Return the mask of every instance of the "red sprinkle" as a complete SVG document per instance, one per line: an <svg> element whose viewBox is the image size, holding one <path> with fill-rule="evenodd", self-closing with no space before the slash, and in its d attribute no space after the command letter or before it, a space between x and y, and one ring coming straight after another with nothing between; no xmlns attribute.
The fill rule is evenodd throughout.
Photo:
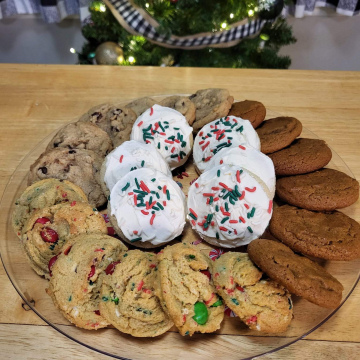
<svg viewBox="0 0 360 360"><path fill-rule="evenodd" d="M120 159L119 160L119 161L121 164L124 156L124 155L121 155Z"/></svg>
<svg viewBox="0 0 360 360"><path fill-rule="evenodd" d="M40 235L44 242L53 243L57 242L58 240L58 235L56 231L52 229L48 228L44 228L40 233Z"/></svg>
<svg viewBox="0 0 360 360"><path fill-rule="evenodd" d="M238 183L241 183L240 176L240 172L238 169L236 173L236 178Z"/></svg>
<svg viewBox="0 0 360 360"><path fill-rule="evenodd" d="M138 195L134 194L134 204L136 207L137 203L137 196Z"/></svg>
<svg viewBox="0 0 360 360"><path fill-rule="evenodd" d="M249 192L255 192L256 191L256 187L255 187L251 189L247 187L245 187L245 190Z"/></svg>
<svg viewBox="0 0 360 360"><path fill-rule="evenodd" d="M211 226L214 226L215 224L215 222L213 221L211 221Z"/></svg>
<svg viewBox="0 0 360 360"><path fill-rule="evenodd" d="M151 142L148 140L146 140L146 144L150 144Z"/></svg>
<svg viewBox="0 0 360 360"><path fill-rule="evenodd" d="M174 140L176 143L180 143L180 140L176 139Z"/></svg>
<svg viewBox="0 0 360 360"><path fill-rule="evenodd" d="M170 144L174 144L174 141L171 141L167 139L166 138L165 142Z"/></svg>
<svg viewBox="0 0 360 360"><path fill-rule="evenodd" d="M206 204L209 205L210 203L210 198L207 198Z"/></svg>
<svg viewBox="0 0 360 360"><path fill-rule="evenodd" d="M150 193L150 191L146 184L141 180L140 182L140 186L142 190L148 192L146 193Z"/></svg>
<svg viewBox="0 0 360 360"><path fill-rule="evenodd" d="M271 199L269 202L269 206L267 212L270 214L272 210L273 205L273 201Z"/></svg>
<svg viewBox="0 0 360 360"><path fill-rule="evenodd" d="M87 277L88 281L95 273L95 269L96 271L95 265L91 265L90 273L88 275L88 279Z"/></svg>
<svg viewBox="0 0 360 360"><path fill-rule="evenodd" d="M166 206L166 201L163 201L163 205Z"/></svg>
<svg viewBox="0 0 360 360"><path fill-rule="evenodd" d="M139 122L140 123L136 126L140 127L143 123L143 121Z"/></svg>
<svg viewBox="0 0 360 360"><path fill-rule="evenodd" d="M155 268L156 266L156 264L150 264L150 268Z"/></svg>
<svg viewBox="0 0 360 360"><path fill-rule="evenodd" d="M245 208L248 209L249 209L249 205L248 204L244 204Z"/></svg>
<svg viewBox="0 0 360 360"><path fill-rule="evenodd" d="M69 246L64 252L64 255L68 255L72 247L73 246Z"/></svg>
<svg viewBox="0 0 360 360"><path fill-rule="evenodd" d="M113 262L109 264L105 270L106 275L112 275L114 271L117 264L121 263L121 261L115 261L117 262Z"/></svg>
<svg viewBox="0 0 360 360"><path fill-rule="evenodd" d="M223 164L223 160L220 160L220 164Z"/></svg>
<svg viewBox="0 0 360 360"><path fill-rule="evenodd" d="M171 154L172 153L176 150L174 146L171 150Z"/></svg>
<svg viewBox="0 0 360 360"><path fill-rule="evenodd" d="M217 191L221 189L218 187L212 187L211 189L215 191Z"/></svg>
<svg viewBox="0 0 360 360"><path fill-rule="evenodd" d="M233 223L234 224L239 222L236 220L230 220L229 223Z"/></svg>
<svg viewBox="0 0 360 360"><path fill-rule="evenodd" d="M163 193L166 194L167 187L166 184L163 188Z"/></svg>
<svg viewBox="0 0 360 360"><path fill-rule="evenodd" d="M239 220L243 223L245 223L245 219L241 216L240 215Z"/></svg>
<svg viewBox="0 0 360 360"><path fill-rule="evenodd" d="M203 135L203 131L202 130L199 134L199 136L202 136Z"/></svg>
<svg viewBox="0 0 360 360"><path fill-rule="evenodd" d="M152 214L152 216L150 220L150 225L153 225L153 223L155 216L155 214L156 213Z"/></svg>
<svg viewBox="0 0 360 360"><path fill-rule="evenodd" d="M205 305L211 304L210 303L213 299L215 295L213 292L209 300L205 301L204 300Z"/></svg>
<svg viewBox="0 0 360 360"><path fill-rule="evenodd" d="M234 231L235 235L237 235L237 230L235 228Z"/></svg>
<svg viewBox="0 0 360 360"><path fill-rule="evenodd" d="M143 289L142 291L148 294L151 294L153 292L149 289Z"/></svg>
<svg viewBox="0 0 360 360"><path fill-rule="evenodd" d="M196 224L195 220L191 220L192 225L193 225L195 228Z"/></svg>
<svg viewBox="0 0 360 360"><path fill-rule="evenodd" d="M52 274L51 269L54 264L55 263L57 259L60 254L59 254L55 256L50 259L48 264L49 274L51 278Z"/></svg>
<svg viewBox="0 0 360 360"><path fill-rule="evenodd" d="M183 321L185 324L186 320L186 315L183 315Z"/></svg>
<svg viewBox="0 0 360 360"><path fill-rule="evenodd" d="M230 276L230 284L233 285L234 284L234 280L232 276Z"/></svg>
<svg viewBox="0 0 360 360"><path fill-rule="evenodd" d="M218 228L222 231L223 231L227 232L228 230L228 229L222 226Z"/></svg>
<svg viewBox="0 0 360 360"><path fill-rule="evenodd" d="M199 145L201 145L206 141L203 140L199 142Z"/></svg>
<svg viewBox="0 0 360 360"><path fill-rule="evenodd" d="M197 183L195 183L195 187L198 188L199 188L199 184Z"/></svg>
<svg viewBox="0 0 360 360"><path fill-rule="evenodd" d="M231 294L235 291L232 289L226 289L226 290L228 294Z"/></svg>
<svg viewBox="0 0 360 360"><path fill-rule="evenodd" d="M148 215L150 213L144 210L141 210L141 211L144 215Z"/></svg>
<svg viewBox="0 0 360 360"><path fill-rule="evenodd" d="M230 188L225 184L221 182L219 182L219 185L226 189L226 190L231 192L233 190Z"/></svg>
<svg viewBox="0 0 360 360"><path fill-rule="evenodd" d="M141 280L137 287L137 289L139 292L142 288L144 284L144 282L145 281Z"/></svg>
<svg viewBox="0 0 360 360"><path fill-rule="evenodd" d="M150 112L150 116L154 115L153 114L153 107L151 107Z"/></svg>
<svg viewBox="0 0 360 360"><path fill-rule="evenodd" d="M136 230L133 231L134 234L138 234L138 231Z"/></svg>
<svg viewBox="0 0 360 360"><path fill-rule="evenodd" d="M205 157L204 162L210 161L209 160L213 157L211 156L210 156L206 158Z"/></svg>
<svg viewBox="0 0 360 360"><path fill-rule="evenodd" d="M182 175L186 177L189 177L189 174L186 172L182 172Z"/></svg>
<svg viewBox="0 0 360 360"><path fill-rule="evenodd" d="M214 201L218 201L219 199L219 197L216 197L212 200Z"/></svg>
<svg viewBox="0 0 360 360"><path fill-rule="evenodd" d="M244 292L244 290L239 284L238 286L237 284L236 289L242 292Z"/></svg>
<svg viewBox="0 0 360 360"><path fill-rule="evenodd" d="M215 193L203 193L203 196L206 197L214 197L215 195Z"/></svg>
<svg viewBox="0 0 360 360"><path fill-rule="evenodd" d="M129 192L128 195L130 196L134 194L133 192Z"/></svg>
<svg viewBox="0 0 360 360"><path fill-rule="evenodd" d="M192 213L197 219L198 217L197 213L193 210L194 209L189 208L190 213Z"/></svg>
<svg viewBox="0 0 360 360"><path fill-rule="evenodd" d="M66 198L67 197L67 193L63 193L62 196L64 198Z"/></svg>
<svg viewBox="0 0 360 360"><path fill-rule="evenodd" d="M166 133L162 132L158 133L163 136L166 136Z"/></svg>
<svg viewBox="0 0 360 360"><path fill-rule="evenodd" d="M240 145L239 144L239 148L243 150L247 150L246 149L244 146Z"/></svg>
<svg viewBox="0 0 360 360"><path fill-rule="evenodd" d="M95 252L104 252L104 249L100 248L98 248L93 251Z"/></svg>
<svg viewBox="0 0 360 360"><path fill-rule="evenodd" d="M209 146L210 142L209 140L205 145L202 146L202 150L203 152L206 148L207 147Z"/></svg>
<svg viewBox="0 0 360 360"><path fill-rule="evenodd" d="M242 200L245 196L245 192L244 190L239 198L239 200Z"/></svg>

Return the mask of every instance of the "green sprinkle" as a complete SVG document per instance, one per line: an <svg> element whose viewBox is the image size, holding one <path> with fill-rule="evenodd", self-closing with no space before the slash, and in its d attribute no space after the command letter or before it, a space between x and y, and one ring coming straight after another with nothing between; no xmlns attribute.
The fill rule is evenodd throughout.
<svg viewBox="0 0 360 360"><path fill-rule="evenodd" d="M228 211L229 211L229 207L227 201L225 204L225 210Z"/></svg>
<svg viewBox="0 0 360 360"><path fill-rule="evenodd" d="M119 299L117 296L115 299L111 299L111 301L112 301L116 304L114 305L118 305L119 301Z"/></svg>
<svg viewBox="0 0 360 360"><path fill-rule="evenodd" d="M243 130L243 126L241 126L235 130L238 131L242 132Z"/></svg>
<svg viewBox="0 0 360 360"><path fill-rule="evenodd" d="M186 330L185 335L189 335L189 331L187 331Z"/></svg>
<svg viewBox="0 0 360 360"><path fill-rule="evenodd" d="M173 154L169 157L174 158L176 158L180 155L176 154Z"/></svg>
<svg viewBox="0 0 360 360"><path fill-rule="evenodd" d="M161 210L157 207L155 206L154 206L151 208L157 211Z"/></svg>
<svg viewBox="0 0 360 360"><path fill-rule="evenodd" d="M241 193L239 192L238 187L239 186L235 185L234 192L235 193L237 197L241 197Z"/></svg>
<svg viewBox="0 0 360 360"><path fill-rule="evenodd" d="M122 256L125 257L129 256L128 255L128 253L126 253Z"/></svg>
<svg viewBox="0 0 360 360"><path fill-rule="evenodd" d="M151 179L152 182L155 182L156 180L156 178Z"/></svg>
<svg viewBox="0 0 360 360"><path fill-rule="evenodd" d="M209 200L209 204L210 206L213 202L213 198L214 197L210 196Z"/></svg>
<svg viewBox="0 0 360 360"><path fill-rule="evenodd" d="M217 177L220 177L221 171L219 170L221 169L217 170Z"/></svg>
<svg viewBox="0 0 360 360"><path fill-rule="evenodd" d="M209 227L209 223L206 222L203 226L205 230L206 229Z"/></svg>
<svg viewBox="0 0 360 360"><path fill-rule="evenodd" d="M54 250L55 246L55 244L53 244L49 246L49 248L50 250Z"/></svg>
<svg viewBox="0 0 360 360"><path fill-rule="evenodd" d="M159 198L160 200L160 195L156 192L155 194L158 200Z"/></svg>
<svg viewBox="0 0 360 360"><path fill-rule="evenodd" d="M128 181L127 184L120 190L125 191L129 188L130 184Z"/></svg>
<svg viewBox="0 0 360 360"><path fill-rule="evenodd" d="M150 205L153 201L152 202L153 199L151 195L149 199L149 203Z"/></svg>
<svg viewBox="0 0 360 360"><path fill-rule="evenodd" d="M174 130L180 130L180 128L175 127L177 128L175 128L174 126Z"/></svg>
<svg viewBox="0 0 360 360"><path fill-rule="evenodd" d="M226 129L225 132L232 132L232 130L230 129Z"/></svg>
<svg viewBox="0 0 360 360"><path fill-rule="evenodd" d="M158 202L157 201L157 206L162 210L164 210L164 207Z"/></svg>
<svg viewBox="0 0 360 360"><path fill-rule="evenodd" d="M228 198L227 197L231 196L230 195L230 192L227 192L223 198L224 200Z"/></svg>
<svg viewBox="0 0 360 360"><path fill-rule="evenodd" d="M163 188L160 186L158 186L158 189L161 190Z"/></svg>
<svg viewBox="0 0 360 360"><path fill-rule="evenodd" d="M182 148L186 147L187 142L186 141L182 141L181 146Z"/></svg>
<svg viewBox="0 0 360 360"><path fill-rule="evenodd" d="M102 299L105 303L106 302L108 301L108 297L104 296L103 295Z"/></svg>
<svg viewBox="0 0 360 360"><path fill-rule="evenodd" d="M97 208L95 208L91 209L95 212L98 211Z"/></svg>
<svg viewBox="0 0 360 360"><path fill-rule="evenodd" d="M159 126L164 133L165 131L165 130L160 121L158 122Z"/></svg>
<svg viewBox="0 0 360 360"><path fill-rule="evenodd" d="M141 189L140 188L137 178L135 178L135 183L137 187L137 189Z"/></svg>
<svg viewBox="0 0 360 360"><path fill-rule="evenodd" d="M140 237L130 240L131 244L132 243L142 240L142 237Z"/></svg>
<svg viewBox="0 0 360 360"><path fill-rule="evenodd" d="M168 150L168 146L165 146L165 150Z"/></svg>
<svg viewBox="0 0 360 360"><path fill-rule="evenodd" d="M110 194L108 197L108 201L110 201Z"/></svg>
<svg viewBox="0 0 360 360"><path fill-rule="evenodd" d="M207 133L208 138L209 137L212 137L212 134L211 133Z"/></svg>
<svg viewBox="0 0 360 360"><path fill-rule="evenodd" d="M226 217L221 220L221 224L224 224L229 218L230 217Z"/></svg>
<svg viewBox="0 0 360 360"><path fill-rule="evenodd" d="M222 305L223 304L222 300L219 299L219 300L215 302L215 303L210 306L211 307L217 307Z"/></svg>
<svg viewBox="0 0 360 360"><path fill-rule="evenodd" d="M215 211L218 212L219 210L219 206L217 204L215 207Z"/></svg>
<svg viewBox="0 0 360 360"><path fill-rule="evenodd" d="M231 300L235 305L239 305L239 303L237 299L236 298L232 298Z"/></svg>
<svg viewBox="0 0 360 360"><path fill-rule="evenodd" d="M141 167L144 167L145 163L144 159L141 163Z"/></svg>
<svg viewBox="0 0 360 360"><path fill-rule="evenodd" d="M229 202L233 205L235 205L235 203L234 199L230 197L229 200Z"/></svg>
<svg viewBox="0 0 360 360"><path fill-rule="evenodd" d="M213 215L214 214L208 214L206 220L209 224L212 220L213 216Z"/></svg>
<svg viewBox="0 0 360 360"><path fill-rule="evenodd" d="M90 287L91 286L95 283L94 282L90 280L89 283Z"/></svg>
<svg viewBox="0 0 360 360"><path fill-rule="evenodd" d="M68 299L69 303L72 299L72 296L70 295Z"/></svg>
<svg viewBox="0 0 360 360"><path fill-rule="evenodd" d="M131 286L131 291L133 291L135 287L135 283L132 283Z"/></svg>
<svg viewBox="0 0 360 360"><path fill-rule="evenodd" d="M168 138L168 139L173 141L174 139L175 141L175 136L173 135L169 137Z"/></svg>
<svg viewBox="0 0 360 360"><path fill-rule="evenodd" d="M196 259L196 256L191 254L187 256L188 258L192 260Z"/></svg>
<svg viewBox="0 0 360 360"><path fill-rule="evenodd" d="M157 145L157 147L159 150L161 146L160 141Z"/></svg>
<svg viewBox="0 0 360 360"><path fill-rule="evenodd" d="M254 206L251 211L251 217L253 217L255 213L256 208L255 210Z"/></svg>
<svg viewBox="0 0 360 360"><path fill-rule="evenodd" d="M189 215L192 219L197 220L197 217L191 213L189 213Z"/></svg>
<svg viewBox="0 0 360 360"><path fill-rule="evenodd" d="M186 156L186 153L182 151L180 151L180 155L181 159L184 159L182 158Z"/></svg>
<svg viewBox="0 0 360 360"><path fill-rule="evenodd" d="M216 232L216 239L219 239L219 234L220 233Z"/></svg>
<svg viewBox="0 0 360 360"><path fill-rule="evenodd" d="M165 124L169 124L169 122L168 121L164 121Z"/></svg>
<svg viewBox="0 0 360 360"><path fill-rule="evenodd" d="M168 189L166 190L167 200L170 200L170 193Z"/></svg>
<svg viewBox="0 0 360 360"><path fill-rule="evenodd" d="M135 206L140 207L144 207L147 206L143 203L139 203Z"/></svg>
<svg viewBox="0 0 360 360"><path fill-rule="evenodd" d="M251 234L252 232L253 234L253 231L251 227L249 225L247 228Z"/></svg>
<svg viewBox="0 0 360 360"><path fill-rule="evenodd" d="M293 306L292 303L292 302L290 298L288 298L289 306L289 310L291 310Z"/></svg>

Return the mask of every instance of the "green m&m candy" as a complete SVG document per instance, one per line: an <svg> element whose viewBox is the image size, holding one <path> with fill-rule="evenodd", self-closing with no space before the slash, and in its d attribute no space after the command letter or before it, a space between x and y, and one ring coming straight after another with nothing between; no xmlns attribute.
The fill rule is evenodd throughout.
<svg viewBox="0 0 360 360"><path fill-rule="evenodd" d="M199 325L203 325L207 322L208 318L208 312L207 308L205 304L201 302L197 302L196 304L195 302L194 308L195 316L194 314L193 318Z"/></svg>

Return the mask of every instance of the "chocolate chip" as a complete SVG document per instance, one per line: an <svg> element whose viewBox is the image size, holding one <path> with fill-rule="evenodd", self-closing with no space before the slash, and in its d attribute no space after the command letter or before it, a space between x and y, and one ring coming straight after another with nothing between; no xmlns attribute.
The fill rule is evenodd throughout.
<svg viewBox="0 0 360 360"><path fill-rule="evenodd" d="M96 120L97 123L103 116L100 112L93 112L95 113L91 114L91 116L96 116L97 119Z"/></svg>
<svg viewBox="0 0 360 360"><path fill-rule="evenodd" d="M196 95L197 94L193 94L189 96L189 99L192 100Z"/></svg>
<svg viewBox="0 0 360 360"><path fill-rule="evenodd" d="M59 143L55 143L53 144L54 148L55 148L59 146Z"/></svg>
<svg viewBox="0 0 360 360"><path fill-rule="evenodd" d="M69 164L64 168L64 172L68 173L70 170L70 164Z"/></svg>
<svg viewBox="0 0 360 360"><path fill-rule="evenodd" d="M39 169L43 174L47 174L48 170L47 167L40 167Z"/></svg>
<svg viewBox="0 0 360 360"><path fill-rule="evenodd" d="M69 154L75 154L76 152L76 150L71 150L70 149Z"/></svg>

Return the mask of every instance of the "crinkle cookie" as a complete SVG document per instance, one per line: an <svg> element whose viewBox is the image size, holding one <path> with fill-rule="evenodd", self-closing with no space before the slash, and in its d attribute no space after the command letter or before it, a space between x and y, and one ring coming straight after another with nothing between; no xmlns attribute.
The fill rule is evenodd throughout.
<svg viewBox="0 0 360 360"><path fill-rule="evenodd" d="M280 333L286 331L292 319L292 304L290 295L286 289L272 280L261 280L262 274L245 253L227 252L216 259L213 265L213 279L217 291L221 296L226 304L250 329L271 333Z"/></svg>
<svg viewBox="0 0 360 360"><path fill-rule="evenodd" d="M134 100L126 105L124 106L134 111L137 117L141 116L146 110L150 108L157 103L150 97L142 97L144 98L139 98Z"/></svg>
<svg viewBox="0 0 360 360"><path fill-rule="evenodd" d="M100 313L106 320L120 331L136 337L153 337L158 336L164 333L172 327L173 323L162 309L159 299L155 294L156 279L158 268L158 262L155 254L142 252L139 250L132 250L120 255L118 260L110 264L105 271L101 288Z"/></svg>
<svg viewBox="0 0 360 360"><path fill-rule="evenodd" d="M136 113L131 109L124 107L114 106L109 109L106 115L106 121L110 124L110 128L108 133L113 143L114 147L120 146L123 142L130 140L130 136L133 125L137 118Z"/></svg>
<svg viewBox="0 0 360 360"><path fill-rule="evenodd" d="M222 164L205 172L190 186L188 194L188 213L187 217L193 229L206 241L215 246L230 248L246 245L263 234L271 218L273 203L273 196L262 180L241 167Z"/></svg>
<svg viewBox="0 0 360 360"><path fill-rule="evenodd" d="M78 149L69 150L64 148L56 148L42 153L38 159L31 165L28 180L28 185L40 180L52 178L71 181L82 189L88 198L89 203L97 207L105 204L106 198L101 188L100 170L103 160L101 156L90 150Z"/></svg>
<svg viewBox="0 0 360 360"><path fill-rule="evenodd" d="M196 110L195 105L189 98L181 96L171 96L165 98L161 101L160 101L159 105L166 107L168 107L174 109L184 115L190 126L191 125L192 125L195 119L195 114Z"/></svg>
<svg viewBox="0 0 360 360"><path fill-rule="evenodd" d="M182 242L178 244L166 247L162 252L158 253L159 264L158 269L159 275L158 279L159 283L157 294L160 299L164 310L174 322L181 335L191 335L196 332L207 333L213 332L219 329L224 316L224 306L221 300L217 295L214 285L207 275L200 271L205 271L210 267L206 256L197 250L188 246Z"/></svg>
<svg viewBox="0 0 360 360"><path fill-rule="evenodd" d="M70 238L81 234L98 233L107 233L107 229L106 224L101 214L89 204L80 202L72 201L71 203L55 205L33 212L24 226L21 238L26 254L33 269L40 275L47 277L49 276L49 270L48 265L51 258L58 253L66 241Z"/></svg>
<svg viewBox="0 0 360 360"><path fill-rule="evenodd" d="M158 151L150 144L145 144L133 140L125 142L112 151L105 159L102 166L101 171L102 186L104 193L108 196L118 180L119 180L130 172L142 168L150 168L161 171L161 172L170 177L172 176L171 172L167 163Z"/></svg>
<svg viewBox="0 0 360 360"><path fill-rule="evenodd" d="M74 123L71 123L65 126L56 134L47 147L47 151L57 147L71 149L82 149L91 150L97 153L101 156L106 156L113 148L111 140L107 133L97 126L89 122L78 122Z"/></svg>
<svg viewBox="0 0 360 360"><path fill-rule="evenodd" d="M233 147L239 147L243 149L250 146L260 151L260 144L259 137L249 121L234 117L224 117L226 118L221 118L205 125L197 135L194 142L193 155L195 165L198 172L201 173L209 168L208 164L215 155L222 152L227 149Z"/></svg>
<svg viewBox="0 0 360 360"><path fill-rule="evenodd" d="M131 135L131 140L137 141L153 145L165 159L172 170L184 164L188 158L192 148L193 140L192 129L187 122L184 116L175 110L157 105L155 105L147 110L138 118L134 124Z"/></svg>
<svg viewBox="0 0 360 360"><path fill-rule="evenodd" d="M289 290L293 294L303 297L309 301L322 307L335 309L340 305L342 296L343 287L339 281L332 276L322 267L316 263L305 257L294 254L290 248L280 242L263 239L258 239L251 242L248 247L248 253L251 260L271 278L279 283Z"/></svg>
<svg viewBox="0 0 360 360"><path fill-rule="evenodd" d="M156 170L148 168L141 169L132 171L118 181L111 191L110 198L108 204L108 211L109 219L117 234L125 241L139 247L150 248L162 245L172 240L181 234L185 225L185 196L176 182L166 175Z"/></svg>
<svg viewBox="0 0 360 360"><path fill-rule="evenodd" d="M15 232L20 239L22 230L26 222L32 213L34 211L62 203L77 201L78 202L87 202L87 198L81 188L74 184L66 180L50 179L45 179L28 186L16 201L15 204L15 208L12 217L12 224Z"/></svg>
<svg viewBox="0 0 360 360"><path fill-rule="evenodd" d="M194 94L188 97L195 105L196 109L196 117L193 126L195 132L199 131L203 126L212 121L219 118L223 117L227 115L233 103L234 99L229 93L227 89L210 88L206 89L199 90Z"/></svg>
<svg viewBox="0 0 360 360"><path fill-rule="evenodd" d="M94 330L105 327L109 325L108 321L103 318L99 309L100 303L100 293L102 282L102 277L110 265L114 260L119 258L122 253L127 250L126 246L118 239L102 234L88 234L78 236L72 239L64 245L62 252L52 259L51 266L52 275L50 279L49 286L46 291L51 297L56 307L58 308L65 318L78 327L90 330Z"/></svg>

